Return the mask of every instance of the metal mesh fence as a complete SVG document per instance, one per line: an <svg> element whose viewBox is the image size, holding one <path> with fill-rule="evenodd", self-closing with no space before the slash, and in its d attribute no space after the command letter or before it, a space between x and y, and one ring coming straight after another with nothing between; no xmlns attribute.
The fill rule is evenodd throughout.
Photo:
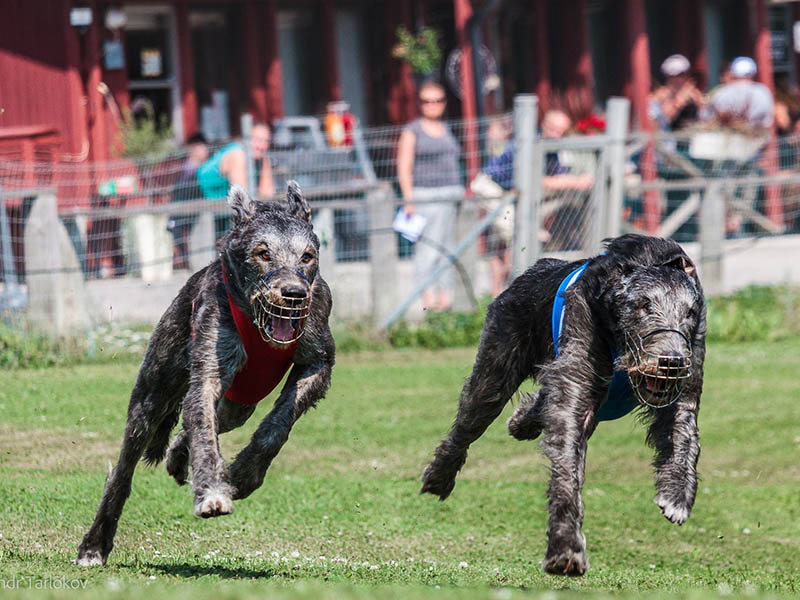
<svg viewBox="0 0 800 600"><path fill-rule="evenodd" d="M557 140L551 140L544 154L544 173L542 181L543 195L543 203L540 211L541 217L541 227L539 235L543 251L548 254L565 251L591 250L593 237L591 229L594 221L593 193L598 181L600 164L602 157L599 149L559 149Z"/></svg>
<svg viewBox="0 0 800 600"><path fill-rule="evenodd" d="M393 230L392 221L405 204L398 176L398 144L404 127L394 126L354 130L350 146L329 147L313 118L288 119L275 128L268 158L278 199L290 178L298 181L309 199L340 314L386 314L409 297L425 275L445 265L429 285L445 280L462 307L473 305L475 296L499 291L509 280L511 257L531 242L519 236L519 205L512 202L521 170L534 172L536 254L572 257L594 253L610 228L606 225L613 176L611 139L606 135L537 139L532 164L518 164L511 115L505 114L478 121L451 121L446 124L455 141L458 185L443 192L406 198L430 218L416 244ZM0 161L0 312L32 307L36 276L60 274L75 276L69 286L52 276L44 291L85 283L92 295L110 289L105 282L124 281L127 296L160 286L171 295L188 276L215 258L215 241L229 228L232 216L223 198L208 193L200 184L191 152L182 149L164 157L91 163L25 162L11 160ZM800 136L755 138L740 133L708 130L665 136L627 135L624 139L622 212L615 229L672 237L680 242L701 242L701 211L713 183L724 203L723 238L754 238L800 232ZM389 299L382 298L374 271L387 268L395 277ZM251 162L255 190L263 164ZM43 221L49 224L52 247L41 233ZM370 298L362 308L350 301L351 297ZM431 205L441 207L437 216L426 212ZM109 294L108 305L122 303ZM47 220L52 212L58 227Z"/></svg>
<svg viewBox="0 0 800 600"><path fill-rule="evenodd" d="M780 137L729 130L697 130L653 137L633 136L628 143L628 172L623 226L630 231L647 232L685 242L700 242L699 211L710 184L720 185L725 203L724 235L726 239L754 238L800 232L800 179L797 175L800 164L800 137L796 134Z"/></svg>

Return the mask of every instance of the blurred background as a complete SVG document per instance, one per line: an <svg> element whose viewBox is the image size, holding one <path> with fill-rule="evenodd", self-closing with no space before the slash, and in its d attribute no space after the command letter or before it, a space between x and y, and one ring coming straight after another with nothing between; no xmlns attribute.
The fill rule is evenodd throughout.
<svg viewBox="0 0 800 600"><path fill-rule="evenodd" d="M189 275L215 258L215 243L228 227L225 187L210 189L204 178L232 149L243 157L243 172L223 176L224 185L241 180L261 199L279 199L288 179L297 179L312 203L315 228L322 241L322 272L333 288L337 326L384 332L430 320L431 289L443 289L435 307L446 314L476 314L508 281L541 256L580 257L599 252L604 238L634 231L679 240L698 264L707 294L718 298L763 285L781 313L780 328L795 322L793 289L800 281L800 133L800 60L800 3L759 0L575 0L570 2L502 0L314 1L245 0L136 2L2 0L0 30L0 309L6 328L88 340L89 348L109 328L128 326L148 331ZM450 191L426 200L412 192L399 150L404 132L421 118L453 136L457 167ZM431 224L415 242L394 230L397 212L447 205L447 226L434 231ZM414 153L415 169L438 164L441 155ZM420 268L422 252L434 256ZM442 105L428 114L426 102Z"/></svg>

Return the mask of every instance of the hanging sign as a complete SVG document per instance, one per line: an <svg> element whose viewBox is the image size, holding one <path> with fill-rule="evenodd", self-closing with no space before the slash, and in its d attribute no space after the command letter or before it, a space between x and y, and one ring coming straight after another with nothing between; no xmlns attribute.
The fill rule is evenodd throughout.
<svg viewBox="0 0 800 600"><path fill-rule="evenodd" d="M154 48L143 48L140 53L141 67L141 75L144 77L160 77L163 73L162 53L160 49Z"/></svg>
<svg viewBox="0 0 800 600"><path fill-rule="evenodd" d="M117 40L107 40L103 42L103 51L104 69L109 70L120 69L124 68L124 57L122 43Z"/></svg>
<svg viewBox="0 0 800 600"><path fill-rule="evenodd" d="M92 9L88 7L74 7L70 9L69 15L70 25L77 27L88 27L93 22L93 16Z"/></svg>

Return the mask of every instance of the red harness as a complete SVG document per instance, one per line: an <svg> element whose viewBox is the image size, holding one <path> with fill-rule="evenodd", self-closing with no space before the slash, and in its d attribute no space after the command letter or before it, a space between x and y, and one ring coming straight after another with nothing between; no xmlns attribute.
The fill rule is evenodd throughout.
<svg viewBox="0 0 800 600"><path fill-rule="evenodd" d="M232 383L226 393L226 397L233 402L245 405L255 405L275 389L291 366L297 346L297 341L283 348L276 348L263 340L258 330L233 300L228 289L228 280L223 263L222 270L229 304L237 330L239 334L247 356L246 362L241 370L236 374Z"/></svg>

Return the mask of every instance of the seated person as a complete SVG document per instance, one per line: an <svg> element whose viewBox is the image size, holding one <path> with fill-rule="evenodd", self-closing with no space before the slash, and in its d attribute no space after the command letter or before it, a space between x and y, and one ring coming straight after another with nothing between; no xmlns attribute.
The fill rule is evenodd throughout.
<svg viewBox="0 0 800 600"><path fill-rule="evenodd" d="M555 230L561 225L569 226L576 225L575 212L582 214L583 208L573 206L577 191L582 199L592 188L594 184L593 172L576 173L574 167L563 164L558 152L550 152L545 155L544 175L542 179L542 186L548 201L558 199L559 195L570 200L551 205L553 210L548 210L547 202L542 213L544 223L550 222L550 228ZM503 189L510 190L513 186L513 168L515 149L512 141L503 154L490 162L482 171ZM564 137L570 129L572 121L564 111L552 109L546 111L542 120L541 137L547 139L555 139ZM553 235L544 228L539 233L539 240L557 247L552 249L573 249L574 243L559 236L557 230ZM497 277L493 277L493 282L501 282L506 262L500 262L496 268ZM572 157L577 164L581 153L572 153ZM583 161L588 164L593 161Z"/></svg>
<svg viewBox="0 0 800 600"><path fill-rule="evenodd" d="M649 115L659 126L662 131L674 131L688 126L697 121L704 104L703 95L689 76L690 64L686 58L678 53L667 58L661 65L661 71L665 78L665 83L654 91L649 100L648 107Z"/></svg>
<svg viewBox="0 0 800 600"><path fill-rule="evenodd" d="M710 108L710 118L717 121L722 125L733 126L741 126L758 131L763 131L772 127L774 120L774 100L771 92L766 86L754 80L757 72L756 63L750 57L738 57L732 61L729 71L731 81L721 87L715 92Z"/></svg>

